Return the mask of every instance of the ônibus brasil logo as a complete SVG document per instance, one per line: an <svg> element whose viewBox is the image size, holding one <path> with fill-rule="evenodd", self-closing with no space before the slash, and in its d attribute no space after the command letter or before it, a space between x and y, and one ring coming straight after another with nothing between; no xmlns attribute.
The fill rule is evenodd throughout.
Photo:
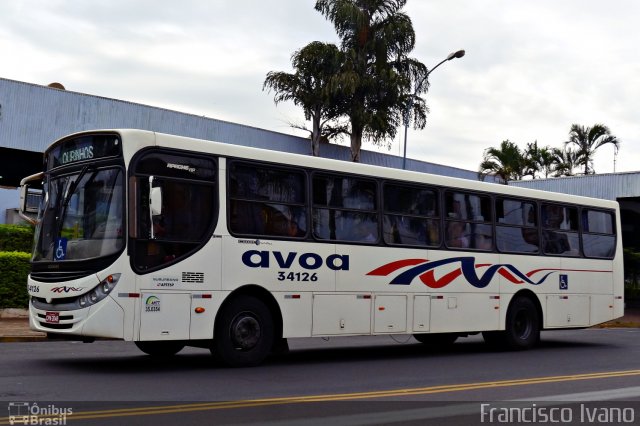
<svg viewBox="0 0 640 426"><path fill-rule="evenodd" d="M393 278L390 284L395 285L409 285L417 276L427 286L435 289L444 287L462 275L470 285L479 288L485 288L491 281L497 272L509 281L515 284L523 284L540 285L553 273L559 271L567 271L563 269L537 269L524 273L512 265L508 264L475 264L475 257L457 257L433 261L426 259L405 259L392 262L379 267L366 274L370 276L387 276L406 267L413 266L413 267L400 273ZM435 277L435 269L450 264L460 263L458 268L448 272L439 278ZM483 268L488 268L479 274L478 274Z"/></svg>

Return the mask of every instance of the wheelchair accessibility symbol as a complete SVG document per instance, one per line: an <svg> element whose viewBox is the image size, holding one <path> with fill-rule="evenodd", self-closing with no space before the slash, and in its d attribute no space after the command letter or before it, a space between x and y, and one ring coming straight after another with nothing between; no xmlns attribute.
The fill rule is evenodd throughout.
<svg viewBox="0 0 640 426"><path fill-rule="evenodd" d="M55 244L54 261L58 261L63 260L66 258L67 245L67 239L65 238L59 238L55 240Z"/></svg>
<svg viewBox="0 0 640 426"><path fill-rule="evenodd" d="M560 274L559 277L559 289L562 290L568 290L568 275L564 274Z"/></svg>

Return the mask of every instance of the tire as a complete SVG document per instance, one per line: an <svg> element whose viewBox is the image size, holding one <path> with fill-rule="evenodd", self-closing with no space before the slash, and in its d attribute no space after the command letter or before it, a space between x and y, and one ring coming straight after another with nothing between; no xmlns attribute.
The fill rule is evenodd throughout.
<svg viewBox="0 0 640 426"><path fill-rule="evenodd" d="M225 364L232 367L249 367L259 365L272 351L274 344L274 326L272 314L266 305L256 297L250 296L242 296L233 300L223 308L216 323L212 353L215 357Z"/></svg>
<svg viewBox="0 0 640 426"><path fill-rule="evenodd" d="M458 334L454 333L436 333L432 334L413 334L414 338L420 342L430 347L438 348L442 348L450 346L454 344L458 337Z"/></svg>
<svg viewBox="0 0 640 426"><path fill-rule="evenodd" d="M503 337L506 348L512 350L523 350L532 348L539 342L540 336L540 321L538 311L535 304L531 299L524 297L520 297L512 301L507 311L505 331Z"/></svg>
<svg viewBox="0 0 640 426"><path fill-rule="evenodd" d="M167 357L175 355L183 349L185 345L179 342L169 341L136 341L135 344L141 351L149 355L157 357Z"/></svg>

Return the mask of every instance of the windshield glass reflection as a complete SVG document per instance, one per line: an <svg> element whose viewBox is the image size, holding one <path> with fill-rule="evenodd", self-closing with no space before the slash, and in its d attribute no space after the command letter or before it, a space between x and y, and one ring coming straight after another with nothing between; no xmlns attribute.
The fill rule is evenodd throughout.
<svg viewBox="0 0 640 426"><path fill-rule="evenodd" d="M86 166L76 174L61 176L44 182L45 195L37 229L33 261L59 261L88 259L117 253L124 245L124 228L123 215L124 211L123 174L120 168L102 169L96 170Z"/></svg>

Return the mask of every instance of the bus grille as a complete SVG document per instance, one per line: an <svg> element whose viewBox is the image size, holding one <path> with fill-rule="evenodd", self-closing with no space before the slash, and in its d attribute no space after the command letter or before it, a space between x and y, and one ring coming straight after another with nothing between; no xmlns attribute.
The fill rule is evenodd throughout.
<svg viewBox="0 0 640 426"><path fill-rule="evenodd" d="M45 319L47 315L40 313L37 314L38 322L41 327L50 329L55 330L60 330L69 329L73 327L73 323L74 315L61 315L59 318L60 321L71 321L67 323L47 323Z"/></svg>

